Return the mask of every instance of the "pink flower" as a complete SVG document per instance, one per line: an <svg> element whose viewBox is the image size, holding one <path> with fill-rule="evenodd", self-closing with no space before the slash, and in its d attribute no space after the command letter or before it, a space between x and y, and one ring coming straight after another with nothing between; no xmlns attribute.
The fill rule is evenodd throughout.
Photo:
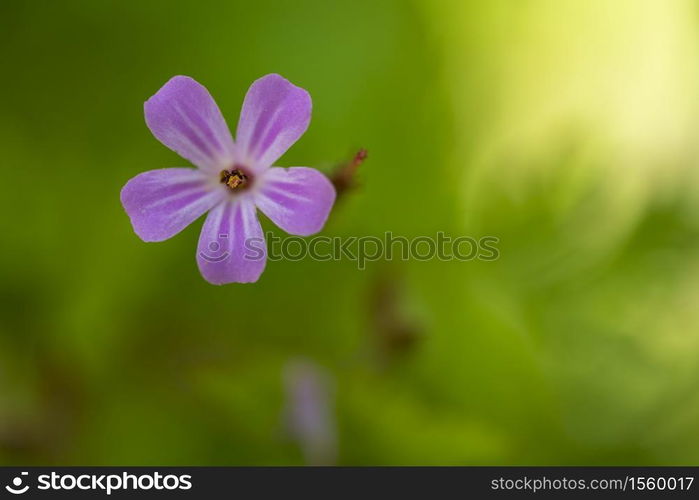
<svg viewBox="0 0 699 500"><path fill-rule="evenodd" d="M330 181L317 170L306 167L280 168L272 165L306 131L310 120L312 104L309 93L276 74L269 74L253 82L245 98L238 124L235 143L218 107L206 88L189 77L175 76L144 104L146 123L157 139L199 168L168 168L144 172L129 180L121 191L121 201L138 236L146 242L162 241L174 236L203 214L209 212L200 235L197 252L197 261L202 276L212 284L257 281L266 264L266 247L257 214L258 208L277 225L288 233L304 236L321 231L335 200L336 192Z"/></svg>

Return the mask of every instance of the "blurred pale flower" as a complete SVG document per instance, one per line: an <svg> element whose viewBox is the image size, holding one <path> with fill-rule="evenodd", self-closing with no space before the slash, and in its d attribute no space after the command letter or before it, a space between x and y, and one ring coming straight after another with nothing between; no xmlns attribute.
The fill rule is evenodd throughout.
<svg viewBox="0 0 699 500"><path fill-rule="evenodd" d="M158 140L199 168L168 168L144 172L129 180L121 192L121 201L131 220L135 232L144 242L163 241L178 233L204 213L209 211L199 239L196 259L202 276L212 284L257 281L266 264L266 248L256 211L257 207L278 226L289 233L304 236L318 232L323 226L337 196L331 182L317 170L305 167L280 168L271 166L306 130L309 124L312 104L309 93L276 74L269 74L253 82L245 98L238 124L235 143L218 107L206 88L189 77L175 76L144 104L147 125ZM256 256L247 254L246 241L256 240Z"/></svg>
<svg viewBox="0 0 699 500"><path fill-rule="evenodd" d="M294 360L287 363L284 368L284 379L286 396L285 421L287 430L300 446L307 464L314 465L333 465L336 461L337 447L336 424L334 414L334 406L332 385L329 375L314 363L304 360Z"/></svg>

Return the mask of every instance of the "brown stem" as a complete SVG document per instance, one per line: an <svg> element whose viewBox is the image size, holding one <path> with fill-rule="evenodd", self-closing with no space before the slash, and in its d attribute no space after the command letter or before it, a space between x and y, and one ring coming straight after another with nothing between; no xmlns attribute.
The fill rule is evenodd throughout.
<svg viewBox="0 0 699 500"><path fill-rule="evenodd" d="M337 194L338 199L347 192L355 188L357 184L355 177L357 171L359 167L366 159L368 154L366 149L361 148L350 161L342 164L337 167L330 177L331 181L335 187Z"/></svg>

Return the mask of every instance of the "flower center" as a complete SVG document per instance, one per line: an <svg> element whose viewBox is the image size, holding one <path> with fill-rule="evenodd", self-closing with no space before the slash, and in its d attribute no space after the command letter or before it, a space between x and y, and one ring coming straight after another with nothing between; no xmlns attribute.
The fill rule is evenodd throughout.
<svg viewBox="0 0 699 500"><path fill-rule="evenodd" d="M240 191L246 189L250 184L252 179L250 175L246 173L243 169L235 165L231 170L222 170L220 173L220 182L228 187L231 191Z"/></svg>

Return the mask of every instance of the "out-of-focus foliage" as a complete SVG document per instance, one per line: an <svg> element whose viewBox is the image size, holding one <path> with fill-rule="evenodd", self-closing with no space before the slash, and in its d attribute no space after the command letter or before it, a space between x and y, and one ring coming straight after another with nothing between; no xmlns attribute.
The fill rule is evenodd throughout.
<svg viewBox="0 0 699 500"><path fill-rule="evenodd" d="M286 432L284 372L295 358L312 360L332 382L333 431L340 464L696 464L699 460L699 140L699 4L686 1L452 2L303 0L242 2L5 2L0 5L1 106L0 117L0 462L62 464L303 464L302 446ZM144 244L134 235L117 197L124 181L145 170L187 164L153 138L143 122L142 103L173 75L188 74L207 86L232 125L250 81L274 71L311 91L315 108L309 132L279 161L283 165L310 165L328 171L363 146L371 157L361 168L360 187L340 200L323 233L329 236L462 234L499 237L500 259L494 262L374 262L361 272L353 262L270 262L257 285L210 286L199 276L194 257L200 222L164 244Z"/></svg>

